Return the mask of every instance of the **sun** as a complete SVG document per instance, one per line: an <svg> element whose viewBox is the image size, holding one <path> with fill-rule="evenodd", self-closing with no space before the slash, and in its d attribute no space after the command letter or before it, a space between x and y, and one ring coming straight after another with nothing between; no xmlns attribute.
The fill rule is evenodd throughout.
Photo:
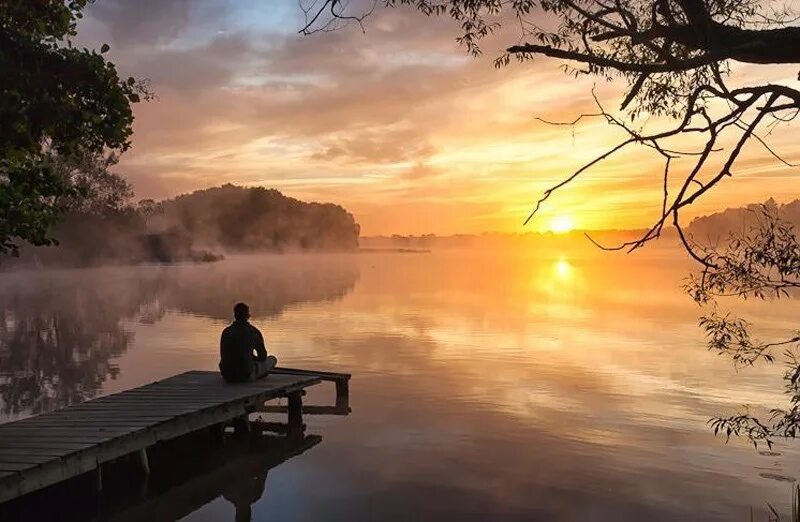
<svg viewBox="0 0 800 522"><path fill-rule="evenodd" d="M549 227L552 232L557 233L565 233L570 231L574 229L574 223L572 218L568 216L564 215L560 215L555 217L550 220Z"/></svg>

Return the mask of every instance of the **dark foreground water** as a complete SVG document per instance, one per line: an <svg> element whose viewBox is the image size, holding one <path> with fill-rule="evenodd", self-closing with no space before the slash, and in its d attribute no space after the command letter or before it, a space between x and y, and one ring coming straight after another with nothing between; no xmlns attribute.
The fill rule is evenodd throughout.
<svg viewBox="0 0 800 522"><path fill-rule="evenodd" d="M240 497L252 502L253 520L463 520L742 520L766 520L766 502L786 512L800 459L795 444L780 445L774 454L762 454L743 443L714 438L705 423L711 415L730 413L745 402L755 409L782 404L779 367L736 372L730 362L706 351L696 321L700 311L679 289L689 266L679 255L652 249L643 256L627 257L571 250L545 253L533 249L513 252L437 251L426 254L382 253L235 257L210 265L123 267L0 275L0 421L4 422L139 385L189 369L214 369L217 363L218 337L236 300L247 300L272 352L286 365L353 373L350 417L306 417L309 433L321 436L321 443L269 471L243 459ZM796 325L797 303L749 305L744 311L768 333L783 333ZM230 481L227 493L201 501L185 521L233 520L237 481ZM333 397L325 389L310 395L307 402L324 402Z"/></svg>

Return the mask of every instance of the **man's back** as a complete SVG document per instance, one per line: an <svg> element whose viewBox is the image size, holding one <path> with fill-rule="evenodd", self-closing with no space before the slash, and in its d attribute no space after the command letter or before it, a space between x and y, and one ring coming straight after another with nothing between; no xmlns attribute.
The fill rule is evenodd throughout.
<svg viewBox="0 0 800 522"><path fill-rule="evenodd" d="M258 329L245 320L236 320L223 330L220 341L220 369L224 377L229 380L246 380L250 378L255 368L253 350L257 352L258 356L257 360L264 360L267 356L262 334Z"/></svg>

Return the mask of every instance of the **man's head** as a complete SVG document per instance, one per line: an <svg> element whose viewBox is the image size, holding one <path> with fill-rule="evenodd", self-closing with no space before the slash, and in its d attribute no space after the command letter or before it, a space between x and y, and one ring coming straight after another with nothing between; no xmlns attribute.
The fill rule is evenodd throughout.
<svg viewBox="0 0 800 522"><path fill-rule="evenodd" d="M249 319L250 315L249 309L248 305L242 302L238 302L234 307L234 316L236 320L243 321Z"/></svg>

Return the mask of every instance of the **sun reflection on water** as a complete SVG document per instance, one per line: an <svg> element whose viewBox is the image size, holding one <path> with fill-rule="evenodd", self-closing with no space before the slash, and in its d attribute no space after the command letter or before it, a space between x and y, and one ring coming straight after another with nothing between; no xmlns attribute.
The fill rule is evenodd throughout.
<svg viewBox="0 0 800 522"><path fill-rule="evenodd" d="M566 258L562 257L554 262L552 269L557 279L564 281L571 279L573 270L573 267L569 261Z"/></svg>

